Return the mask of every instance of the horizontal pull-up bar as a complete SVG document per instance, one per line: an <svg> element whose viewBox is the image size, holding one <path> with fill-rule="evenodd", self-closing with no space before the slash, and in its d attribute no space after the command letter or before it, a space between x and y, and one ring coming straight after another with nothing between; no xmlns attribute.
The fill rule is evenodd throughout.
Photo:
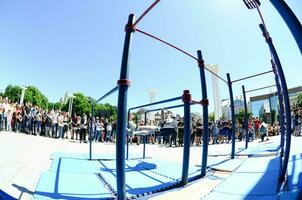
<svg viewBox="0 0 302 200"><path fill-rule="evenodd" d="M271 71L268 71L256 74L249 76L239 79L232 81L232 83L237 82L248 79L253 78L257 76L259 76L267 74L273 72L273 70L269 70Z"/></svg>
<svg viewBox="0 0 302 200"><path fill-rule="evenodd" d="M178 97L173 98L160 101L147 104L135 107L130 108L129 111L132 110L136 109L150 106L155 105L161 104L174 101L181 100L182 98L182 96Z"/></svg>
<svg viewBox="0 0 302 200"><path fill-rule="evenodd" d="M118 90L120 88L117 86L115 87L100 98L95 102L98 103L110 95Z"/></svg>
<svg viewBox="0 0 302 200"><path fill-rule="evenodd" d="M173 48L182 53L197 61L197 62L199 61L198 58L197 58L191 54L184 50L164 40L160 38L149 33L143 31L139 29L135 28L136 31L152 38ZM212 74L217 77L224 82L226 83L228 82L217 74L208 69L209 68L204 67L206 70Z"/></svg>
<svg viewBox="0 0 302 200"><path fill-rule="evenodd" d="M172 106L160 108L149 110L148 109L145 113L153 112L163 110L174 109L175 108L184 107L184 104L180 104L178 105ZM190 103L190 105L194 105L197 103L192 103L194 102Z"/></svg>
<svg viewBox="0 0 302 200"><path fill-rule="evenodd" d="M267 86L255 89L245 91L245 93L247 93L251 92L265 89L277 86L275 85L269 85L271 86Z"/></svg>

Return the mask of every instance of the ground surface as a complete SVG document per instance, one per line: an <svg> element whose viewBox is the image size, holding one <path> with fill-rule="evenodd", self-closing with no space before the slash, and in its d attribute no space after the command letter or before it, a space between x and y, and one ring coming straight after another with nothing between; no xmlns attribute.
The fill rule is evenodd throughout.
<svg viewBox="0 0 302 200"><path fill-rule="evenodd" d="M78 153L88 153L89 148L89 144L80 144L76 141L47 138L14 133L0 132L0 188L1 190L18 199L31 199L36 190L37 184L43 172L48 171L52 165L51 155L55 152ZM151 196L150 199L188 199L188 194L190 199L200 199L207 196L210 192L228 178L233 173L227 172L211 172L211 176L190 183L187 187L179 188L169 191ZM146 156L154 158L178 163L182 163L182 148L167 148L166 146L154 145L147 145ZM115 154L115 144L93 143L93 155L104 154L112 155ZM221 155L221 157L228 159L227 155L231 150L230 144L222 144L218 145L209 145L209 155ZM190 165L198 166L201 162L202 147L191 147ZM130 145L130 154L134 157L141 157L143 145ZM278 136L271 137L267 144L268 145L279 140ZM244 142L237 142L236 147L237 151L244 147ZM299 145L297 141L301 142L301 138L295 138L292 147ZM255 148L259 145L258 141L249 144L250 148ZM215 157L209 157L209 162L212 162Z"/></svg>

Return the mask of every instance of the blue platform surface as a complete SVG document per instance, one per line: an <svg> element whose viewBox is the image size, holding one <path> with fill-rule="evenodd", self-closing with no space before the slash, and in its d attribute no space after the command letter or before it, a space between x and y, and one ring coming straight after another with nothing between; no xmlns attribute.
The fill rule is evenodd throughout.
<svg viewBox="0 0 302 200"><path fill-rule="evenodd" d="M0 189L0 200L15 200L17 199L13 197L8 194Z"/></svg>
<svg viewBox="0 0 302 200"><path fill-rule="evenodd" d="M245 160L246 159L236 158L234 159L227 159L220 161L220 162L208 165L208 166L210 169L222 171L231 172L237 169Z"/></svg>
<svg viewBox="0 0 302 200"><path fill-rule="evenodd" d="M73 158L61 157L63 158L58 158L54 159L50 168L50 171L55 172L60 172L79 173L98 173L100 169L100 167L99 162L94 160L90 160L79 158Z"/></svg>
<svg viewBox="0 0 302 200"><path fill-rule="evenodd" d="M34 195L34 199L113 199L113 196L109 189L107 189L101 181L97 174L84 174L68 173L64 173L44 172L40 178L39 182L36 188Z"/></svg>
<svg viewBox="0 0 302 200"><path fill-rule="evenodd" d="M293 154L295 155L291 155L288 165L288 189L290 190L297 189L301 189L302 187L302 154Z"/></svg>
<svg viewBox="0 0 302 200"><path fill-rule="evenodd" d="M247 196L271 196L276 195L278 179L278 174L270 172L265 172L267 173L234 173L227 178L227 179L214 189L215 192L223 193L227 193L236 195Z"/></svg>
<svg viewBox="0 0 302 200"><path fill-rule="evenodd" d="M72 158L76 158L89 159L89 154L85 153L70 153L60 152L56 152L51 154L50 159L63 158L61 157ZM113 153L104 153L102 154L98 153L96 154L92 154L92 159L95 160L114 160L116 159L116 155ZM142 159L142 154L129 154L129 159Z"/></svg>
<svg viewBox="0 0 302 200"><path fill-rule="evenodd" d="M127 197L140 196L143 194L145 194L163 191L165 188L169 188L175 186L177 182L174 181L169 178L159 175L154 173L149 170L144 170L140 171L128 171L126 174L126 191ZM114 188L115 192L117 187L116 184L116 173L107 171L108 172L102 171L100 174L106 181L110 186Z"/></svg>
<svg viewBox="0 0 302 200"><path fill-rule="evenodd" d="M281 193L279 199L282 200L301 200L302 198L302 189L297 189L293 190L284 192Z"/></svg>
<svg viewBox="0 0 302 200"><path fill-rule="evenodd" d="M279 144L275 142L270 142L272 143L265 143L250 147L246 149L243 149L237 152L236 153L237 156L246 156L261 155L266 155L264 154L271 155L276 155L279 148Z"/></svg>
<svg viewBox="0 0 302 200"><path fill-rule="evenodd" d="M279 200L277 196L278 195L260 196L244 196L232 194L226 193L215 192L211 192L210 194L203 198L201 199L204 200Z"/></svg>
<svg viewBox="0 0 302 200"><path fill-rule="evenodd" d="M251 157L245 160L241 166L235 171L237 172L241 172L241 173L245 172L248 173L248 172L252 173L261 172L261 173L268 172L273 172L278 173L280 168L280 164L281 160L279 156L271 156L269 157Z"/></svg>

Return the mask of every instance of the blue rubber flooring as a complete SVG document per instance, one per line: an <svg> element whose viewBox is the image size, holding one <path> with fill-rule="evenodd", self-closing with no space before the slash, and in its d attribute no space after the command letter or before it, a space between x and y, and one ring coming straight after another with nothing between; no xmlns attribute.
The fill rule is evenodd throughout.
<svg viewBox="0 0 302 200"><path fill-rule="evenodd" d="M176 182L168 178L154 173L149 170L144 170L142 171L128 171L126 174L126 191L127 197L139 196L150 193L162 191L166 188L169 188L175 186ZM116 191L117 186L116 185L116 173L107 171L108 172L102 171L100 174L107 182Z"/></svg>
<svg viewBox="0 0 302 200"><path fill-rule="evenodd" d="M278 173L278 172L280 168L280 163L281 161L279 156L273 156L269 157L251 157L245 160L241 166L236 170L236 172L240 172L243 173L243 172L250 173L256 173L273 172Z"/></svg>
<svg viewBox="0 0 302 200"><path fill-rule="evenodd" d="M204 200L279 200L277 196L278 195L268 196L244 196L232 194L226 193L214 192L212 192L204 198L201 199Z"/></svg>
<svg viewBox="0 0 302 200"><path fill-rule="evenodd" d="M113 196L109 189L107 189L96 174L84 174L68 173L64 173L44 172L41 177L35 191L34 196L35 199L113 199Z"/></svg>
<svg viewBox="0 0 302 200"><path fill-rule="evenodd" d="M260 144L256 146L250 147L246 149L238 151L236 154L238 156L242 156L240 155L246 156L250 156L262 154L262 155L266 154L269 155L273 155L277 153L279 146L279 144L274 142L270 143L266 143Z"/></svg>
<svg viewBox="0 0 302 200"><path fill-rule="evenodd" d="M302 154L293 154L295 155L291 155L290 160L288 164L288 186L289 190L296 189L301 189L302 187Z"/></svg>
<svg viewBox="0 0 302 200"><path fill-rule="evenodd" d="M81 173L98 173L100 169L100 166L98 161L90 160L80 158L71 158L61 157L63 158L58 158L54 159L50 168L50 171L53 172L58 172Z"/></svg>
<svg viewBox="0 0 302 200"><path fill-rule="evenodd" d="M302 198L302 190L300 189L294 189L296 190L286 191L288 192L283 192L280 194L280 198L278 199L283 200L301 200Z"/></svg>
<svg viewBox="0 0 302 200"><path fill-rule="evenodd" d="M274 173L268 173L235 173L231 175L223 182L216 188L213 190L216 192L223 193L227 193L242 196L271 196L276 195L278 179L278 174Z"/></svg>
<svg viewBox="0 0 302 200"><path fill-rule="evenodd" d="M81 154L82 153L68 153L60 152L56 152L52 154L51 153L50 159L54 159L66 157L67 158L74 158L85 159L89 159L89 154L85 153ZM103 154L92 154L92 159L95 160L115 160L117 155L109 153L105 153ZM142 154L129 154L129 159L142 159Z"/></svg>
<svg viewBox="0 0 302 200"><path fill-rule="evenodd" d="M243 163L245 159L237 158L233 159L226 159L214 164L208 165L209 168L216 170L222 171L226 171L231 172L235 170Z"/></svg>

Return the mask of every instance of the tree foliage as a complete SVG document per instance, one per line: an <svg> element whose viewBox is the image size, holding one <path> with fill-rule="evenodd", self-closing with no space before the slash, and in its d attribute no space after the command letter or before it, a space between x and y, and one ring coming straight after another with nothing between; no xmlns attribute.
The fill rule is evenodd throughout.
<svg viewBox="0 0 302 200"><path fill-rule="evenodd" d="M209 121L211 122L215 122L215 114L216 113L212 112L210 113L209 114Z"/></svg>
<svg viewBox="0 0 302 200"><path fill-rule="evenodd" d="M33 104L32 105L40 107L46 109L48 106L48 101L47 97L40 92L37 88L33 86L28 86L25 92L24 98L24 102L29 103Z"/></svg>
<svg viewBox="0 0 302 200"><path fill-rule="evenodd" d="M244 109L241 109L238 114L235 115L236 122L237 121L240 123L244 123L245 112ZM250 113L252 112L248 112L247 114L248 118L250 118L252 114Z"/></svg>
<svg viewBox="0 0 302 200"><path fill-rule="evenodd" d="M302 107L302 94L301 92L298 96L298 100L297 103L300 108Z"/></svg>
<svg viewBox="0 0 302 200"><path fill-rule="evenodd" d="M21 95L21 91L22 91L21 87L17 86L8 85L5 90L4 95L4 97L8 97L12 102L17 103L19 102Z"/></svg>

